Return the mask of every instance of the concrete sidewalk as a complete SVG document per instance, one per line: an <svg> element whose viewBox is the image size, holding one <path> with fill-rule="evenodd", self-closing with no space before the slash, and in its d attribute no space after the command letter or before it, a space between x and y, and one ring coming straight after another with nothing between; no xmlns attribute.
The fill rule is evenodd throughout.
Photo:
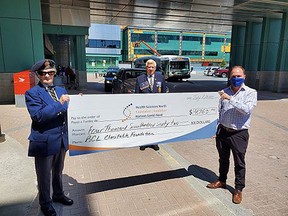
<svg viewBox="0 0 288 216"><path fill-rule="evenodd" d="M218 158L214 139L209 139L161 145L158 153L149 148L142 152L137 148L132 148L71 157L67 155L65 162L64 177L64 184L65 192L74 200L75 204L69 207L55 204L58 215L68 216L72 215L91 216L151 216L158 215L162 216L221 215L288 215L288 181L288 94L275 94L267 92L259 92L258 106L255 110L250 131L250 141L247 154L247 185L243 194L243 201L240 205L236 205L231 202L234 177L232 163L227 184L229 185L227 190L222 189L212 190L206 188L207 183L216 179L218 172ZM13 105L0 105L2 133L6 134L6 142L0 143L1 171L0 181L1 185L0 194L0 215L27 215L31 216L42 215L39 208L33 159L27 157L28 137L30 126L30 118L25 108L17 108Z"/></svg>

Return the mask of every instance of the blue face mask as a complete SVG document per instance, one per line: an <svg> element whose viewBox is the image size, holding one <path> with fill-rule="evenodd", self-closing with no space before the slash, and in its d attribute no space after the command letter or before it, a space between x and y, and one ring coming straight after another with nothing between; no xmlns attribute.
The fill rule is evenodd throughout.
<svg viewBox="0 0 288 216"><path fill-rule="evenodd" d="M237 87L241 86L244 82L245 79L240 77L234 77L230 79L231 84L235 87Z"/></svg>

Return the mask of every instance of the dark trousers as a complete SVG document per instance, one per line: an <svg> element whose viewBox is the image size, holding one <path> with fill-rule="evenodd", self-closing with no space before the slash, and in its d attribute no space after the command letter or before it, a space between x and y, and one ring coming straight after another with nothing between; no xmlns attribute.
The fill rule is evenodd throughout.
<svg viewBox="0 0 288 216"><path fill-rule="evenodd" d="M64 166L64 161L66 152L64 147L62 146L61 150L58 154L45 157L35 157L35 165L38 184L39 196L39 203L41 207L48 207L51 203L50 191L51 183L51 173L52 175L52 181L53 197L58 198L64 195L62 181L62 173Z"/></svg>
<svg viewBox="0 0 288 216"><path fill-rule="evenodd" d="M219 181L226 182L229 169L230 160L230 152L232 152L234 161L235 183L235 189L242 191L245 186L245 176L246 172L245 159L245 155L248 145L249 135L248 130L244 130L233 132L229 132L222 128L218 128L218 132L216 136L216 144L219 155Z"/></svg>

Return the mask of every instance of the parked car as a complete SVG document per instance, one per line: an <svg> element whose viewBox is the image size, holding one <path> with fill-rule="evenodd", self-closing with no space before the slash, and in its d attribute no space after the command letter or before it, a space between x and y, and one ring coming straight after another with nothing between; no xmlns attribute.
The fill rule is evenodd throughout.
<svg viewBox="0 0 288 216"><path fill-rule="evenodd" d="M215 71L213 75L216 76L226 78L228 76L229 72L229 67L224 69L222 68L223 69L220 68Z"/></svg>
<svg viewBox="0 0 288 216"><path fill-rule="evenodd" d="M204 71L204 75L206 75L207 77L208 72L210 68L211 67L206 67Z"/></svg>
<svg viewBox="0 0 288 216"><path fill-rule="evenodd" d="M107 70L107 72L109 72L114 71L114 72L119 70L119 67L117 66L109 66Z"/></svg>
<svg viewBox="0 0 288 216"><path fill-rule="evenodd" d="M206 69L204 71L204 75L211 76L213 75L216 69L219 69L219 67L215 66L209 66L211 67L206 67Z"/></svg>
<svg viewBox="0 0 288 216"><path fill-rule="evenodd" d="M112 71L108 71L104 76L104 88L106 92L111 91L112 89L112 83L115 78L118 71L119 70L110 70Z"/></svg>
<svg viewBox="0 0 288 216"><path fill-rule="evenodd" d="M112 93L114 94L129 93L133 93L135 92L136 78L140 75L144 73L145 74L146 73L146 69L140 68L120 68L118 72L115 79L113 80L112 85Z"/></svg>

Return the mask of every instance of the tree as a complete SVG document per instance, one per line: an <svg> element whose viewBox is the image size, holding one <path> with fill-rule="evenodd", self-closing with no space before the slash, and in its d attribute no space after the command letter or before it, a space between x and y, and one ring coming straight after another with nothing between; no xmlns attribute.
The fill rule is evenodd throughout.
<svg viewBox="0 0 288 216"><path fill-rule="evenodd" d="M220 64L220 66L221 68L225 68L227 64L225 60L223 60Z"/></svg>

